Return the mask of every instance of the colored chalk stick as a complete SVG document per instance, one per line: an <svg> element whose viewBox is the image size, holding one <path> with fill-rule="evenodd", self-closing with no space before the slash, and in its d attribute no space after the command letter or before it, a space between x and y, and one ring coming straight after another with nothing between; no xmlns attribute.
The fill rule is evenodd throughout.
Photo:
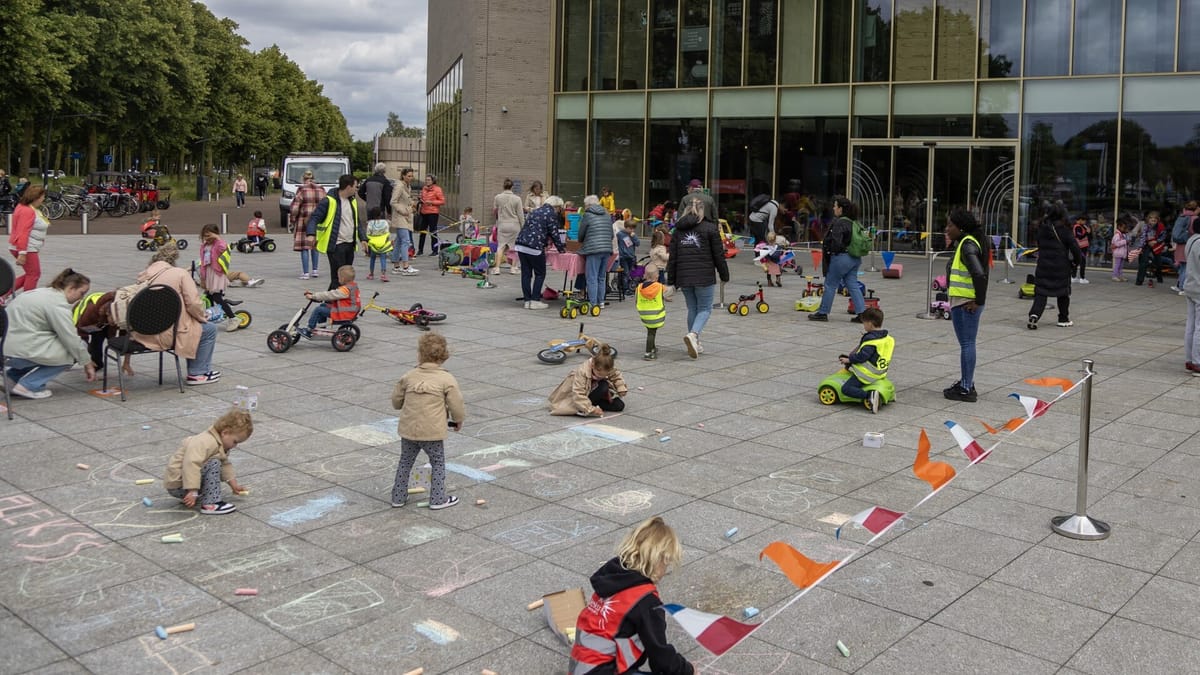
<svg viewBox="0 0 1200 675"><path fill-rule="evenodd" d="M134 481L134 485L143 485L155 483L155 479L149 478L143 479L138 479Z"/></svg>
<svg viewBox="0 0 1200 675"><path fill-rule="evenodd" d="M738 533L738 528L736 527L728 529L725 535L727 538L731 538Z"/></svg>
<svg viewBox="0 0 1200 675"><path fill-rule="evenodd" d="M404 675L424 675L424 670L422 666L418 668L404 673Z"/></svg>
<svg viewBox="0 0 1200 675"><path fill-rule="evenodd" d="M89 464L79 463L75 465L77 469L85 470L89 470L91 468Z"/></svg>
<svg viewBox="0 0 1200 675"><path fill-rule="evenodd" d="M235 493L240 496L245 496L250 494L250 490L248 489L245 489L237 491Z"/></svg>
<svg viewBox="0 0 1200 675"><path fill-rule="evenodd" d="M258 596L258 590L254 588L239 588L234 591L234 595L241 596Z"/></svg>
<svg viewBox="0 0 1200 675"><path fill-rule="evenodd" d="M532 611L541 608L544 604L544 599L539 599L533 602L532 602L527 605L527 610Z"/></svg>
<svg viewBox="0 0 1200 675"><path fill-rule="evenodd" d="M475 503L476 505L483 506L481 505L486 505L486 500L484 499L477 499Z"/></svg>
<svg viewBox="0 0 1200 675"><path fill-rule="evenodd" d="M417 506L420 508L425 508L429 506L429 502L427 501L421 501L423 502L418 502Z"/></svg>
<svg viewBox="0 0 1200 675"><path fill-rule="evenodd" d="M671 440L671 436L663 436L659 438L660 443L661 442L667 442Z"/></svg>
<svg viewBox="0 0 1200 675"><path fill-rule="evenodd" d="M147 506L148 507L153 505L153 501L148 497L143 497L142 500L143 505Z"/></svg>
<svg viewBox="0 0 1200 675"><path fill-rule="evenodd" d="M759 614L760 610L754 607L748 607L743 610L743 614L745 618L749 619Z"/></svg>
<svg viewBox="0 0 1200 675"><path fill-rule="evenodd" d="M162 543L181 543L184 541L181 533L175 533L173 534L164 535L160 538Z"/></svg>
<svg viewBox="0 0 1200 675"><path fill-rule="evenodd" d="M706 426L702 423L698 423L698 428L703 428Z"/></svg>
<svg viewBox="0 0 1200 675"><path fill-rule="evenodd" d="M408 494L420 494L426 492L426 488L422 487L409 487L408 490Z"/></svg>
<svg viewBox="0 0 1200 675"><path fill-rule="evenodd" d="M142 431L143 430L149 430L151 429L151 425L145 424L141 426Z"/></svg>
<svg viewBox="0 0 1200 675"><path fill-rule="evenodd" d="M482 669L480 675L496 675L498 674L494 671L487 669Z"/></svg>
<svg viewBox="0 0 1200 675"><path fill-rule="evenodd" d="M849 650L847 646L839 639L836 644L837 649L841 653L843 657L849 657Z"/></svg>

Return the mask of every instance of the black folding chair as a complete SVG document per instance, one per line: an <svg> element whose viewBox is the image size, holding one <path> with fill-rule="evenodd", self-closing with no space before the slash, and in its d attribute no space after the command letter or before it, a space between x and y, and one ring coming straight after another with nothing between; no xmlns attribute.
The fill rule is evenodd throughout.
<svg viewBox="0 0 1200 675"><path fill-rule="evenodd" d="M128 320L131 331L108 340L105 350L105 360L102 387L107 390L108 364L110 360L117 363L121 401L127 401L120 363L126 356L157 352L159 356L158 384L163 385L163 364L164 354L169 353L174 357L179 391L183 393L183 377L178 355L175 351L178 331L179 318L183 308L182 301L176 290L163 284L154 284L137 293L130 302L128 310ZM171 346L165 349L150 348L133 339L132 332L150 336L155 336L171 329Z"/></svg>
<svg viewBox="0 0 1200 675"><path fill-rule="evenodd" d="M0 381L4 389L4 399L8 420L14 419L11 404L11 395L6 374L8 362L4 352L4 348L9 323L5 307L0 304ZM4 298L13 288L15 278L13 269L6 260L0 259L0 298Z"/></svg>

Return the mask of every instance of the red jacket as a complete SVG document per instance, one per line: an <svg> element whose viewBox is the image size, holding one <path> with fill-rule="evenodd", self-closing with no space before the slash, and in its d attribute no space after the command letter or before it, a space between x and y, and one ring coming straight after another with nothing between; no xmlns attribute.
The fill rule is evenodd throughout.
<svg viewBox="0 0 1200 675"><path fill-rule="evenodd" d="M433 184L422 187L420 197L421 206L420 213L425 215L432 214L438 214L441 206L445 204L445 198L442 189L437 184Z"/></svg>

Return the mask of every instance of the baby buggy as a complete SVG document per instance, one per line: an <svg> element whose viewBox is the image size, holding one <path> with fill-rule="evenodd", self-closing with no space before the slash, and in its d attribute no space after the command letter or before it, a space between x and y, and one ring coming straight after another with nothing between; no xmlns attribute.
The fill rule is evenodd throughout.
<svg viewBox="0 0 1200 675"><path fill-rule="evenodd" d="M141 237L136 244L137 251L155 251L169 242L174 241L180 250L186 249L188 245L188 240L175 240L170 232L169 228L156 219L150 219L142 226Z"/></svg>
<svg viewBox="0 0 1200 675"><path fill-rule="evenodd" d="M314 302L310 299L291 319L288 323L283 325L268 335L267 342L268 348L275 353L284 353L292 346L299 342L303 335L300 328L301 319L307 314ZM352 350L362 333L352 320L339 322L334 321L326 328L318 327L312 330L310 339L322 336L329 337L336 352L347 352Z"/></svg>

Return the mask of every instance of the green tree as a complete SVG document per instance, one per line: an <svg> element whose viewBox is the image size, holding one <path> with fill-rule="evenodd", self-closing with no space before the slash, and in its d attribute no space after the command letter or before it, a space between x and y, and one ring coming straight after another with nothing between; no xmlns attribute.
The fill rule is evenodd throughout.
<svg viewBox="0 0 1200 675"><path fill-rule="evenodd" d="M387 118L387 126L382 135L395 137L422 138L425 136L425 129L420 127L409 127L404 124L395 112L389 112Z"/></svg>

